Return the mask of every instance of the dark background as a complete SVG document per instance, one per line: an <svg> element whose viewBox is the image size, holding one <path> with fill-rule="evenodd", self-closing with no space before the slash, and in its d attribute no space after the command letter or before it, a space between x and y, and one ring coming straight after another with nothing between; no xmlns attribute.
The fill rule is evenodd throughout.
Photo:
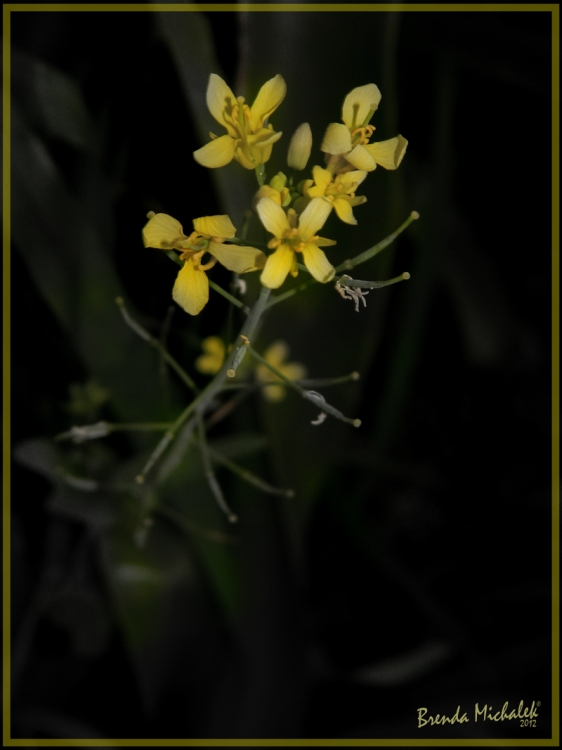
<svg viewBox="0 0 562 750"><path fill-rule="evenodd" d="M12 494L12 732L15 737L118 737L542 738L550 736L551 416L551 17L547 12L374 13L17 13L12 14L12 428L14 455ZM159 438L125 432L80 445L52 440L71 426L102 420L127 423L173 420L188 403L189 393L123 322L113 298L122 294L135 318L158 337L168 314L176 268L163 254L143 248L139 234L149 210L169 212L188 229L194 217L226 212L237 227L256 187L253 175L234 163L221 170L204 170L190 156L214 126L203 100L210 72L218 72L250 103L263 82L280 72L287 82L288 95L271 120L284 134L267 166L268 176L283 168L290 135L303 120L311 124L315 143L309 167L322 161L318 149L326 124L339 120L344 95L356 86L375 81L382 93L375 141L403 133L410 145L399 171L375 170L363 185L369 203L356 209L357 228L330 218L322 233L339 241L329 257L335 264L373 245L417 209L421 216L393 246L357 270L359 278L384 279L408 270L411 281L370 293L359 314L327 284L271 309L259 334L258 351L283 338L312 377L332 377L358 370L362 379L324 391L333 405L363 422L360 430L331 419L318 427L310 426L318 411L291 392L278 406L252 395L209 433L210 444L275 485L296 490L292 500L264 494L221 469L217 475L241 522L229 528L205 485L197 449L180 452L140 493L132 480ZM170 351L202 386L207 382L192 366L205 336L227 335L228 303L211 291L211 302L196 319L176 308L167 339ZM536 728L472 721L474 703L515 706L541 701ZM417 729L417 710L452 715L458 704L471 718L470 724ZM229 274L217 266L212 279L228 288ZM254 275L247 299L257 293Z"/></svg>

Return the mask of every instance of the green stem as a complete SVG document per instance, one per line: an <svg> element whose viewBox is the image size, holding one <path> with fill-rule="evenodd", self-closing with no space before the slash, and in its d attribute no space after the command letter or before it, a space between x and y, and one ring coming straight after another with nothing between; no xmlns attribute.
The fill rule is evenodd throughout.
<svg viewBox="0 0 562 750"><path fill-rule="evenodd" d="M269 484L248 470L233 462L212 448L208 448L211 456L217 463L221 464L237 475L243 480L266 493L271 494L280 495L289 498L294 496L294 491L275 487Z"/></svg>
<svg viewBox="0 0 562 750"><path fill-rule="evenodd" d="M137 482L142 484L155 464L174 439L177 433L190 417L203 415L212 401L220 391L227 377L233 377L237 366L241 362L247 347L243 345L232 349L221 368L214 378L208 385L186 408L161 439L140 473L136 478ZM248 316L241 329L240 336L244 336L249 339L254 333L261 317L265 309L270 292L268 288L262 287L259 298ZM193 430L197 423L197 418L190 421L189 429Z"/></svg>
<svg viewBox="0 0 562 750"><path fill-rule="evenodd" d="M263 164L259 164L255 169L256 178L260 187L264 185L265 183L265 165Z"/></svg>
<svg viewBox="0 0 562 750"><path fill-rule="evenodd" d="M210 279L208 279L209 285L212 289L228 300L231 304L236 306L241 309L247 314L251 313L250 312L250 308L243 304L242 302L222 288Z"/></svg>
<svg viewBox="0 0 562 750"><path fill-rule="evenodd" d="M219 507L225 514L230 523L237 522L238 518L234 512L230 508L227 503L221 488L216 478L213 468L210 454L206 439L205 430L202 417L199 413L198 417L199 439L199 443L205 475L212 493L216 500Z"/></svg>
<svg viewBox="0 0 562 750"><path fill-rule="evenodd" d="M313 284L318 282L311 278L305 281L298 286L291 289L285 292L275 296L269 301L268 307L270 307L286 300L287 299L304 290Z"/></svg>
<svg viewBox="0 0 562 750"><path fill-rule="evenodd" d="M230 366L227 369L226 373L228 377L234 377L237 369L244 357L246 352L247 346L245 339L250 341L256 329L258 323L267 305L271 291L268 287L262 287L260 291L260 295L251 313L248 317L240 333L239 337L243 343L239 344L237 348L233 349Z"/></svg>
<svg viewBox="0 0 562 750"><path fill-rule="evenodd" d="M125 306L123 298L117 296L116 302L127 325L143 339L159 351L162 357L175 371L183 381L194 393L198 393L199 389L195 383L191 378L173 357L169 353L159 340L150 334L139 324L132 319Z"/></svg>
<svg viewBox="0 0 562 750"><path fill-rule="evenodd" d="M408 218L395 232L391 234L371 248L365 251L354 258L345 261L336 267L336 272L350 269L374 257L388 246L415 220L419 218L419 214L413 211Z"/></svg>
<svg viewBox="0 0 562 750"><path fill-rule="evenodd" d="M290 382L301 386L310 388L315 387L325 387L340 384L346 382L359 380L360 376L358 372L353 372L348 375L331 378L319 379L304 379ZM222 389L223 391L249 389L253 390L267 387L272 384L269 382L253 382L248 381L241 383L225 384ZM276 385L286 386L285 382L276 383Z"/></svg>
<svg viewBox="0 0 562 750"><path fill-rule="evenodd" d="M357 419L347 418L339 411L326 402L323 397L313 391L307 391L296 383L288 378L259 354L249 345L248 350L252 357L269 369L287 385L294 389L304 398L312 402L323 411L339 419L356 427L361 426L361 420Z"/></svg>

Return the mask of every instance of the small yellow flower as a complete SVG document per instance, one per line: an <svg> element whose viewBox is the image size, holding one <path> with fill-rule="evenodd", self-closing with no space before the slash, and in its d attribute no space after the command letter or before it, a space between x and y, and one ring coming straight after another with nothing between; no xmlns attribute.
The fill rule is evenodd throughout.
<svg viewBox="0 0 562 750"><path fill-rule="evenodd" d="M307 372L305 367L299 363L285 363L289 353L289 348L284 341L277 341L270 346L264 353L264 359L281 372L284 376L293 381L301 380L306 377ZM268 385L261 390L266 399L272 402L278 402L284 399L286 391L285 387L281 385ZM268 383L271 382L279 382L280 378L263 364L259 363L256 369L256 376L259 381Z"/></svg>
<svg viewBox="0 0 562 750"><path fill-rule="evenodd" d="M332 160L332 170L339 171L348 163L359 170L372 171L379 165L390 170L396 169L400 164L407 148L408 141L400 135L385 141L370 144L369 141L375 129L368 121L380 103L381 94L376 84L368 84L352 90L345 98L342 109L342 123L331 123L327 129L321 147L322 151L335 157L340 156L339 160Z"/></svg>
<svg viewBox="0 0 562 750"><path fill-rule="evenodd" d="M303 192L307 198L321 197L330 202L339 218L346 223L354 225L358 223L353 214L352 208L367 201L366 196L356 196L355 192L358 186L363 182L367 175L367 171L362 170L350 171L333 176L329 170L316 166L312 170L314 180L308 180L304 183Z"/></svg>
<svg viewBox="0 0 562 750"><path fill-rule="evenodd" d="M197 358L195 362L195 366L198 371L203 374L212 375L216 374L222 366L225 358L225 348L223 340L217 336L212 336L205 338L202 342L202 348L204 353Z"/></svg>
<svg viewBox="0 0 562 750"><path fill-rule="evenodd" d="M298 273L296 252L302 253L305 265L313 277L321 283L327 283L333 278L335 270L319 247L337 244L333 241L316 236L316 232L323 226L331 211L331 203L321 198L314 198L298 218L295 210L290 207L286 213L273 199L265 197L259 201L256 209L264 226L274 237L268 244L268 248L275 249L274 253L268 257L261 278L261 283L268 288L279 288L289 273L295 277Z"/></svg>
<svg viewBox="0 0 562 750"><path fill-rule="evenodd" d="M207 90L206 99L210 114L226 129L227 134L219 137L210 132L211 141L193 153L195 160L204 167L215 168L224 166L234 159L247 169L253 169L269 160L273 144L281 137L282 133L274 131L272 125L266 123L269 117L283 101L286 93L286 84L282 76L277 75L262 86L252 106L245 104L244 97L235 97L232 91L223 79L215 74L211 74Z"/></svg>
<svg viewBox="0 0 562 750"><path fill-rule="evenodd" d="M178 274L172 293L174 299L188 314L197 315L207 303L209 295L209 283L205 272L214 266L218 261L229 270L242 273L258 270L264 267L266 258L263 252L252 247L229 244L224 244L224 240L235 238L236 230L227 214L198 218L193 221L195 231L188 237L184 234L182 226L177 220L167 214L159 213L152 215L142 232L145 247L168 250L175 249L181 252L180 259L186 261ZM209 262L202 264L201 259L206 252L213 256Z"/></svg>

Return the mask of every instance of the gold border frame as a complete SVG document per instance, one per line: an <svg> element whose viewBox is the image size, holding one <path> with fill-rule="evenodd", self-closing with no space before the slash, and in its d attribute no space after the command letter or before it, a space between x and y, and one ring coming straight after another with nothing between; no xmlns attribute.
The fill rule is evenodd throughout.
<svg viewBox="0 0 562 750"><path fill-rule="evenodd" d="M559 215L559 4L349 4L343 5L331 4L251 3L199 4L68 4L54 3L45 5L29 3L3 5L3 253L3 571L3 742L5 747L190 747L354 747L399 746L404 747L519 746L523 747L558 746L559 742L560 654L559 626L560 580L560 507L559 465L560 437L560 379ZM195 11L266 12L465 12L472 11L489 12L550 12L552 17L552 327L552 697L552 736L548 739L414 739L156 739L11 739L11 686L10 559L10 367L10 174L11 12L61 12L191 12Z"/></svg>

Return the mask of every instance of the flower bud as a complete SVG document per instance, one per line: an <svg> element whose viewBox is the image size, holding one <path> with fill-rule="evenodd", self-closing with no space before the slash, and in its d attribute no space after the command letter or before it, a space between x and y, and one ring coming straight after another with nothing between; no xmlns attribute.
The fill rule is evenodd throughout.
<svg viewBox="0 0 562 750"><path fill-rule="evenodd" d="M287 178L284 173L280 172L272 178L269 183L270 187L280 192L282 191L286 184Z"/></svg>
<svg viewBox="0 0 562 750"><path fill-rule="evenodd" d="M312 145L312 135L309 123L303 123L296 130L290 142L287 159L288 165L294 170L299 171L304 169L310 156Z"/></svg>

